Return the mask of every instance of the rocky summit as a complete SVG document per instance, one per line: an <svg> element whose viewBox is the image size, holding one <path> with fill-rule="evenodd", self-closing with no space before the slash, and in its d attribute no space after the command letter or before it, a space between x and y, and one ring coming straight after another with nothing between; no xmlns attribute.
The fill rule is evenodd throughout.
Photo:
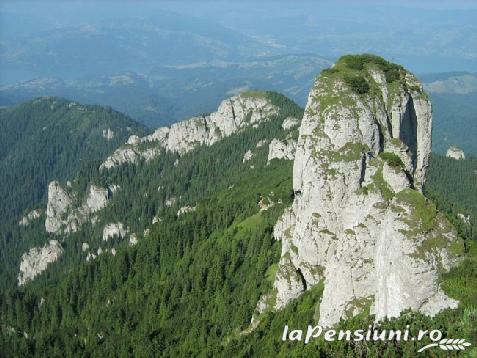
<svg viewBox="0 0 477 358"><path fill-rule="evenodd" d="M141 160L149 161L159 155L161 149L181 154L187 153L199 145L205 145L209 146L241 129L250 126L256 126L260 123L268 120L279 112L280 108L273 104L267 97L267 93L249 91L222 101L216 112L173 124L169 127L161 127L151 134L142 138L131 136L125 145L118 149L102 163L100 169L109 169L127 163L135 163ZM292 128L294 122L286 124ZM297 120L291 117L288 122Z"/></svg>
<svg viewBox="0 0 477 358"><path fill-rule="evenodd" d="M322 299L316 312L321 325L330 326L362 312L374 313L377 320L397 316L403 311L411 308L432 316L444 308L457 307L458 302L446 296L438 282L438 273L448 270L458 262L463 250L463 245L454 228L421 193L423 187L431 149L431 104L418 79L403 68L371 55L342 57L333 68L323 71L316 81L309 95L304 117L301 124L293 169L293 188L295 195L292 206L281 216L274 228L274 237L282 242L282 253L274 283L275 300L268 300L277 310L319 283L324 286Z"/></svg>

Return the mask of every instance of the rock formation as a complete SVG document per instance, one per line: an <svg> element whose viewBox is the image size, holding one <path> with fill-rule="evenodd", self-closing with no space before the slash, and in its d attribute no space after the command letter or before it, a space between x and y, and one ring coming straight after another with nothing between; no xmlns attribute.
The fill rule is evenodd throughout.
<svg viewBox="0 0 477 358"><path fill-rule="evenodd" d="M245 163L247 161L251 160L253 156L253 152L252 154L251 150L249 150L244 154L243 161L241 162Z"/></svg>
<svg viewBox="0 0 477 358"><path fill-rule="evenodd" d="M20 266L20 271L18 277L18 285L21 286L33 279L47 268L48 264L57 261L61 257L63 250L61 246L57 240L50 240L48 244L42 247L37 247L31 248L28 252L23 254Z"/></svg>
<svg viewBox="0 0 477 358"><path fill-rule="evenodd" d="M136 136L131 136L124 147L118 149L101 164L100 169L107 169L127 163L136 163L141 159L150 160L160 155L160 149L177 153L181 155L190 151L200 145L210 145L246 127L256 125L264 121L270 120L273 116L278 114L280 109L267 98L266 93L256 92L248 92L223 101L216 112L173 124L169 127L163 127L156 130L153 134L140 138ZM287 126L294 126L291 121Z"/></svg>
<svg viewBox="0 0 477 358"><path fill-rule="evenodd" d="M465 159L465 154L463 150L455 146L451 146L447 151L446 156L447 157L457 160L461 160Z"/></svg>
<svg viewBox="0 0 477 358"><path fill-rule="evenodd" d="M463 246L455 230L449 223L421 193L431 148L431 104L416 78L401 67L372 56L348 56L341 59L332 69L323 71L311 91L300 128L293 171L294 202L274 226L274 237L282 242L282 253L274 284L276 296L274 307L278 309L319 283L324 286L322 299L319 304L319 324L329 326L368 309L378 320L398 316L403 310L410 309L432 315L445 308L457 306L457 302L446 296L439 285L438 275L458 262Z"/></svg>
<svg viewBox="0 0 477 358"><path fill-rule="evenodd" d="M289 117L285 119L282 124L282 128L285 130L290 130L290 129L299 125L300 121L299 119L291 117Z"/></svg>
<svg viewBox="0 0 477 358"><path fill-rule="evenodd" d="M60 186L59 182L54 181L49 184L48 191L48 199L45 224L45 228L47 232L59 234L76 232L82 224L86 222L93 214L105 207L110 199L112 193L109 189L101 188L94 185L90 185L87 197L82 205L78 206L73 205L77 202L74 193L69 193Z"/></svg>
<svg viewBox="0 0 477 358"><path fill-rule="evenodd" d="M41 210L39 209L35 209L31 211L26 215L22 217L22 218L18 223L19 226L27 226L31 223L30 222L39 218L40 218L41 214Z"/></svg>
<svg viewBox="0 0 477 358"><path fill-rule="evenodd" d="M112 131L109 127L108 129L104 129L102 132L102 136L109 141L109 140L113 139L115 135L114 131Z"/></svg>
<svg viewBox="0 0 477 358"><path fill-rule="evenodd" d="M49 183L48 190L48 201L47 205L45 227L47 232L55 233L59 231L63 223L61 219L67 212L73 202L73 200L70 196L60 185L59 181L54 181Z"/></svg>
<svg viewBox="0 0 477 358"><path fill-rule="evenodd" d="M289 140L285 143L277 139L273 139L269 145L268 162L269 162L273 159L280 159L293 160L295 155L296 144L296 140Z"/></svg>
<svg viewBox="0 0 477 358"><path fill-rule="evenodd" d="M117 223L111 223L106 225L103 230L103 234L102 238L104 242L114 237L124 238L128 232L128 230L124 225L123 223L119 222Z"/></svg>
<svg viewBox="0 0 477 358"><path fill-rule="evenodd" d="M178 210L177 215L178 217L184 214L190 213L195 211L196 210L196 206L192 207L193 206L186 206L182 207Z"/></svg>

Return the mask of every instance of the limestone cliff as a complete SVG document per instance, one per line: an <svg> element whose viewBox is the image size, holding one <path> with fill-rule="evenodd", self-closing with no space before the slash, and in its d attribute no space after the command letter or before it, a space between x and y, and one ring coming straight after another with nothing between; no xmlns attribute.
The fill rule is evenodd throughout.
<svg viewBox="0 0 477 358"><path fill-rule="evenodd" d="M290 139L285 143L277 139L273 139L269 145L269 151L267 159L269 163L272 159L280 159L293 160L295 155L296 141L292 139Z"/></svg>
<svg viewBox="0 0 477 358"><path fill-rule="evenodd" d="M47 232L55 234L76 232L83 223L90 219L92 215L106 206L111 198L112 192L108 189L98 187L94 185L90 185L87 197L82 204L76 205L77 200L74 193L69 193L56 181L49 183L48 192L48 200L46 213L45 228Z"/></svg>
<svg viewBox="0 0 477 358"><path fill-rule="evenodd" d="M47 268L48 264L57 261L61 257L63 250L57 240L50 240L48 244L42 247L38 247L31 248L28 252L23 254L20 266L20 271L18 277L18 285L21 286L33 279Z"/></svg>
<svg viewBox="0 0 477 358"><path fill-rule="evenodd" d="M317 284L323 284L324 288L317 318L320 324L328 326L366 310L376 315L376 319L398 316L403 310L412 309L432 315L446 307L456 307L457 302L446 296L439 285L438 275L456 263L463 247L454 229L426 198L421 194L431 149L431 104L421 85L411 73L378 57L366 56L344 56L332 69L323 71L311 91L299 132L293 171L294 202L278 221L274 230L275 238L282 241L282 253L274 284L276 296L274 307L278 309Z"/></svg>
<svg viewBox="0 0 477 358"><path fill-rule="evenodd" d="M247 92L223 101L216 112L173 124L169 127L163 127L156 130L153 134L140 138L136 136L130 138L125 146L118 149L102 163L100 169L107 169L127 163L135 163L142 159L148 161L159 155L161 149L181 154L187 153L199 145L210 145L244 128L269 120L280 111L279 107L274 105L267 97L265 93L257 92ZM296 119L291 118L285 125L289 128L296 124Z"/></svg>

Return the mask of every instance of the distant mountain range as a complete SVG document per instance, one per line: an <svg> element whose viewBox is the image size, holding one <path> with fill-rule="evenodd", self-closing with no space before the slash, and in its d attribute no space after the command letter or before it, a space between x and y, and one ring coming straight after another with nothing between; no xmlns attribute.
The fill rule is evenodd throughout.
<svg viewBox="0 0 477 358"><path fill-rule="evenodd" d="M152 127L156 127L172 123L199 113L212 111L223 99L241 91L249 89L270 89L282 92L303 106L316 73L333 64L329 60L313 55L287 55L285 56L262 57L239 61L224 61L198 62L192 65L155 66L147 73L121 72L114 75L104 75L75 80L66 80L55 77L45 77L0 87L0 105L7 106L39 96L59 96L87 103L109 105Z"/></svg>
<svg viewBox="0 0 477 358"><path fill-rule="evenodd" d="M153 128L173 123L200 113L212 112L222 100L238 92L249 89L271 89L283 93L301 105L305 105L309 89L313 82L315 74L332 65L332 61L313 55L285 55L283 56L262 57L243 61L225 61L203 62L192 65L156 66L147 74L124 72L115 75L91 77L79 80L65 80L57 78L45 77L0 87L0 106L8 106L40 96L59 96L86 103L108 105ZM473 73L439 73L420 76L432 99L434 112L433 151L444 154L450 145L456 144L469 153L477 153L477 144L474 133L477 133L477 75Z"/></svg>

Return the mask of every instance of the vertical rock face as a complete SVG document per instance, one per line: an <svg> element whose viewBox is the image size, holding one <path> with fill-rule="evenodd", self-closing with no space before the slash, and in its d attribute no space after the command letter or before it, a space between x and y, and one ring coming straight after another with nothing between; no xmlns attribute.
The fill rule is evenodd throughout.
<svg viewBox="0 0 477 358"><path fill-rule="evenodd" d="M48 201L46 215L45 227L47 232L54 233L60 230L62 224L61 217L66 214L73 202L72 198L69 195L60 185L58 181L54 181L49 184L48 189Z"/></svg>
<svg viewBox="0 0 477 358"><path fill-rule="evenodd" d="M28 252L23 254L20 266L20 272L18 276L18 285L21 286L31 280L46 269L49 263L55 262L61 257L63 250L57 240L50 240L48 244L43 247L35 248L30 249Z"/></svg>
<svg viewBox="0 0 477 358"><path fill-rule="evenodd" d="M117 237L121 238L125 237L128 232L128 230L123 223L119 222L117 223L111 223L106 225L103 230L103 241L107 241L113 237Z"/></svg>
<svg viewBox="0 0 477 358"><path fill-rule="evenodd" d="M324 285L323 297L319 307L319 323L328 326L367 310L375 314L377 319L396 316L406 309L418 310L431 315L446 307L456 307L457 303L442 292L438 282L438 274L456 263L463 247L454 229L421 193L431 148L431 105L420 84L414 76L399 66L388 63L381 58L366 56L347 56L339 60L333 69L323 71L310 93L299 135L293 171L294 203L278 221L274 230L275 238L282 241L282 253L274 285L277 296L275 305L277 309L319 283Z"/></svg>
<svg viewBox="0 0 477 358"><path fill-rule="evenodd" d="M89 188L88 195L82 205L75 205L75 197L71 195L64 189L60 186L59 182L54 181L49 184L48 191L48 199L45 224L46 231L50 233L66 233L76 232L82 224L88 220L92 215L103 208L108 204L112 191L92 185Z"/></svg>
<svg viewBox="0 0 477 358"><path fill-rule="evenodd" d="M108 189L98 187L94 185L90 185L89 194L86 200L86 206L89 210L92 213L96 212L106 206L109 199L109 193Z"/></svg>
<svg viewBox="0 0 477 358"><path fill-rule="evenodd" d="M294 158L296 146L296 140L289 140L285 143L277 139L273 139L269 145L268 162L269 162L273 159L280 159L293 160Z"/></svg>

